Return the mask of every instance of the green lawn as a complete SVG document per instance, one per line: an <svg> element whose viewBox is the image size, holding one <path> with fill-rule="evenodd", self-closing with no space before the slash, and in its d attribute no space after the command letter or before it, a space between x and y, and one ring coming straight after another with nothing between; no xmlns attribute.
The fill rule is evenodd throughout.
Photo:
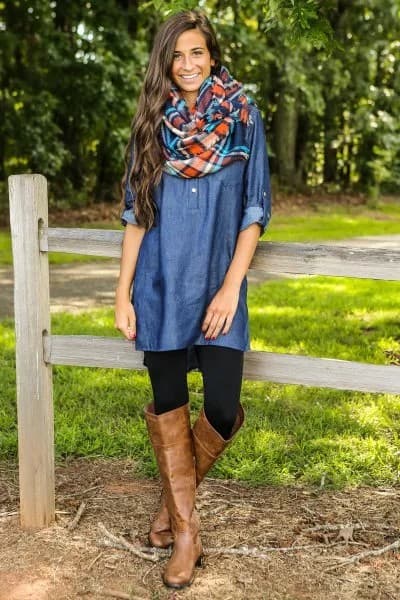
<svg viewBox="0 0 400 600"><path fill-rule="evenodd" d="M246 381L243 385L242 399L246 413L246 424L235 442L213 469L212 475L244 480L254 483L288 484L297 482L318 485L323 475L327 486L339 487L362 484L378 485L399 483L400 463L400 398L392 395L359 393ZM249 289L249 307L253 349L335 358L389 365L389 358L400 354L400 283L392 282L320 277L271 281ZM130 456L136 459L138 474L155 475L157 471L142 415L144 405L151 399L151 389L147 373L110 369L94 369L58 366L53 368L54 388L56 455L115 456ZM345 210L339 205L322 205L301 215L298 210L293 216L275 215L264 239L284 241L319 241L363 235L400 234L400 205L387 202L372 210L360 206ZM15 392L14 330L12 320L4 320L0 325L0 369L3 393L0 405L0 457L15 457L17 448ZM113 310L92 310L79 315L57 314L52 315L52 331L56 334L120 335L113 329ZM202 403L202 384L200 373L191 373L189 377L191 400L194 418ZM11 257L8 231L0 233L0 264L10 264ZM51 262L90 260L94 258L51 254ZM118 228L118 223L111 223L109 227Z"/></svg>
<svg viewBox="0 0 400 600"><path fill-rule="evenodd" d="M333 240L339 240L349 237L367 235L400 234L400 203L388 202L382 202L374 209L369 209L364 206L344 207L338 204L322 204L301 214L297 211L292 215L273 214L270 226L264 236L263 240L280 241L295 241L299 242ZM72 254L50 253L49 259L52 264L57 264L73 262L89 262L95 260L108 260L108 259ZM6 230L0 230L0 265L8 265L12 263L10 233ZM92 223L84 227L105 228L105 223ZM121 225L116 221L108 224L107 228L119 229Z"/></svg>
<svg viewBox="0 0 400 600"><path fill-rule="evenodd" d="M273 216L269 228L262 239L274 241L283 241L302 242L332 240L339 240L356 236L400 234L400 203L380 203L376 209L369 209L363 206L344 207L340 205L319 204L315 210L301 214L297 213Z"/></svg>
<svg viewBox="0 0 400 600"><path fill-rule="evenodd" d="M326 486L339 487L362 484L398 484L400 468L400 397L386 394L370 394L244 381L242 399L246 413L246 424L235 442L213 469L214 476L244 480L256 484L318 484L324 474ZM250 289L249 304L253 349L288 352L388 364L387 352L400 353L400 287L399 283L319 277L268 282ZM111 369L96 369L54 366L55 435L57 456L74 455L97 456L130 456L135 458L139 475L155 475L157 471L142 415L143 407L151 399L151 387L146 373ZM0 406L0 457L13 457L16 453L16 426L13 322L7 319L0 327L3 400ZM113 310L95 310L81 315L53 314L52 331L56 334L120 335L113 329ZM199 373L190 373L189 378L193 416L201 408L202 384Z"/></svg>

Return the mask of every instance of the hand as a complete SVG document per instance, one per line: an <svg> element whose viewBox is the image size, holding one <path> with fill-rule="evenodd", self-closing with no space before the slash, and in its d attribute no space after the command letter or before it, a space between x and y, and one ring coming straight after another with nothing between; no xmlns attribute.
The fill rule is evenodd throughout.
<svg viewBox="0 0 400 600"><path fill-rule="evenodd" d="M132 304L128 296L121 294L117 290L116 294L115 311L115 321L114 326L121 331L122 334L129 340L134 340L136 337L136 315Z"/></svg>
<svg viewBox="0 0 400 600"><path fill-rule="evenodd" d="M215 339L220 333L225 334L229 331L235 314L237 309L239 298L239 288L224 284L218 291L207 308L205 317L202 326L202 330L206 339Z"/></svg>

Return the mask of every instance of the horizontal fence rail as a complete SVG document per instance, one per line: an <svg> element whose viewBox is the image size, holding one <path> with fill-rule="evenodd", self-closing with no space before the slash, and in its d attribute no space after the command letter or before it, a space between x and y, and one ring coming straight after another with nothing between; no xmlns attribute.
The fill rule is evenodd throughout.
<svg viewBox="0 0 400 600"><path fill-rule="evenodd" d="M368 392L400 393L400 368L396 366L374 365L342 360L301 356L260 351L245 352L244 371L243 375L245 379L298 384L302 385ZM57 365L134 369L143 369L143 352L134 350L134 342L122 339L96 336L60 335L45 335L44 340L44 359L46 363Z"/></svg>
<svg viewBox="0 0 400 600"><path fill-rule="evenodd" d="M332 245L266 242L259 242L250 268L270 274L300 274L338 276L384 280L400 281L400 252L388 249L354 248L343 247ZM49 251L74 253L118 258L121 253L122 231L112 230L68 228L50 228L42 227L40 233L40 250L45 252Z"/></svg>

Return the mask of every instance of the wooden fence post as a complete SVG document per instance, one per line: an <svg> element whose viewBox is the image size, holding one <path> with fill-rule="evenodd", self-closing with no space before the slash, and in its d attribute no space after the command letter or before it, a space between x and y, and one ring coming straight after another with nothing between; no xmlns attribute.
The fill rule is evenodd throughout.
<svg viewBox="0 0 400 600"><path fill-rule="evenodd" d="M28 175L16 175L9 177L10 213L14 270L14 309L15 313L18 437L20 496L20 520L22 528L33 529L45 527L53 521L55 516L54 471L54 426L52 392L52 367L44 362L43 347L43 336L50 333L49 275L48 254L39 250L39 239L41 226L48 227L47 181L41 174Z"/></svg>

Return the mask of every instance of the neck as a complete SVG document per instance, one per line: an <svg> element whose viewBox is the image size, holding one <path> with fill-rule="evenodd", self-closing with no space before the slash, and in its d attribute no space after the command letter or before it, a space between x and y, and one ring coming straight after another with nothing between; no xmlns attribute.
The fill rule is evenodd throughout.
<svg viewBox="0 0 400 600"><path fill-rule="evenodd" d="M183 96L190 111L191 110L195 107L195 105L197 98L197 92L187 92L183 93Z"/></svg>

